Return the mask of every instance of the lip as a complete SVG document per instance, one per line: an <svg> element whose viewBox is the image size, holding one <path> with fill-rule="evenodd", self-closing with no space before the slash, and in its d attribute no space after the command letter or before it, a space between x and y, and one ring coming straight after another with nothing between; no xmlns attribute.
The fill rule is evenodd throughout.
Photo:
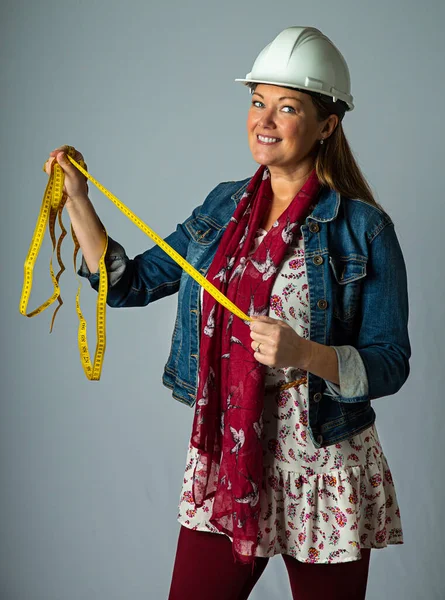
<svg viewBox="0 0 445 600"><path fill-rule="evenodd" d="M264 142L259 139L259 135L262 135L262 137L276 137L274 136L269 136L261 134L257 134L256 137L258 143L265 146L272 146L278 144L281 140L281 138L275 138L278 140L275 142Z"/></svg>

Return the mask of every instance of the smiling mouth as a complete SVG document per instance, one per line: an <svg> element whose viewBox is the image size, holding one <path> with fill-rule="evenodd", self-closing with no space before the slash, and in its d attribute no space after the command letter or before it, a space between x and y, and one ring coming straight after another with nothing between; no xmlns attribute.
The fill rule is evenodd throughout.
<svg viewBox="0 0 445 600"><path fill-rule="evenodd" d="M280 142L281 140L280 138L270 137L261 135L257 135L257 140L262 144L271 145Z"/></svg>

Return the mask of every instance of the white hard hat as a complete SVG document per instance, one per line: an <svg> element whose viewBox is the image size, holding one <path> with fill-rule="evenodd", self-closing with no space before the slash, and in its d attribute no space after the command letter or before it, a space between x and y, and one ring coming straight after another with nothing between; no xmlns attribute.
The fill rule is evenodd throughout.
<svg viewBox="0 0 445 600"><path fill-rule="evenodd" d="M334 101L341 100L346 103L349 111L354 109L353 98L350 92L350 76L347 64L343 56L334 44L318 29L311 27L291 27L284 30L260 52L254 63L251 72L246 75L245 79L235 79L248 85L255 83L262 83L294 88L314 92L331 97Z"/></svg>

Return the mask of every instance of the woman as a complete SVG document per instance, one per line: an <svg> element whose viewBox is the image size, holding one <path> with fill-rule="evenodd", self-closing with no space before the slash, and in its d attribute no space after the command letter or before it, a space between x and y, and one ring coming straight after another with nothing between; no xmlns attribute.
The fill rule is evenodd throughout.
<svg viewBox="0 0 445 600"><path fill-rule="evenodd" d="M106 258L110 284L107 301L110 306L141 306L178 291L178 316L163 380L178 400L196 407L179 506L180 531L169 600L206 599L242 600L248 597L271 556L281 553L288 571L293 598L319 598L329 590L329 598L365 599L371 548L403 543L399 508L390 470L378 438L371 400L398 392L409 375L408 299L405 263L391 218L375 201L350 151L341 124L345 112L353 109L348 68L337 47L316 28L294 27L282 31L258 56L252 70L242 81L250 87L252 96L247 122L250 151L260 167L251 179L220 184L166 240L252 319L249 323L233 316L195 283L157 246L130 260L122 246L110 238ZM63 147L51 152L46 171L56 159L66 173L67 208L84 256L80 272L98 290L98 262L105 246L105 231L88 198L85 180L63 155Z"/></svg>

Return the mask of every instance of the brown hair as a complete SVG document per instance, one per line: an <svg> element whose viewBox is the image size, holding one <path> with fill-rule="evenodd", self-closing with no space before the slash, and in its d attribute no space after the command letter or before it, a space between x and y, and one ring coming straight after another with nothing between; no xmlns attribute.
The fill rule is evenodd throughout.
<svg viewBox="0 0 445 600"><path fill-rule="evenodd" d="M319 94L309 93L316 110L318 120L322 121L328 118L331 113L339 116L339 122L333 133L320 145L316 156L315 165L317 176L321 184L335 190L345 197L352 199L360 199L378 208L386 213L385 209L376 201L369 185L355 159L342 127L342 119L348 107L343 101L339 100L333 102L329 96Z"/></svg>

